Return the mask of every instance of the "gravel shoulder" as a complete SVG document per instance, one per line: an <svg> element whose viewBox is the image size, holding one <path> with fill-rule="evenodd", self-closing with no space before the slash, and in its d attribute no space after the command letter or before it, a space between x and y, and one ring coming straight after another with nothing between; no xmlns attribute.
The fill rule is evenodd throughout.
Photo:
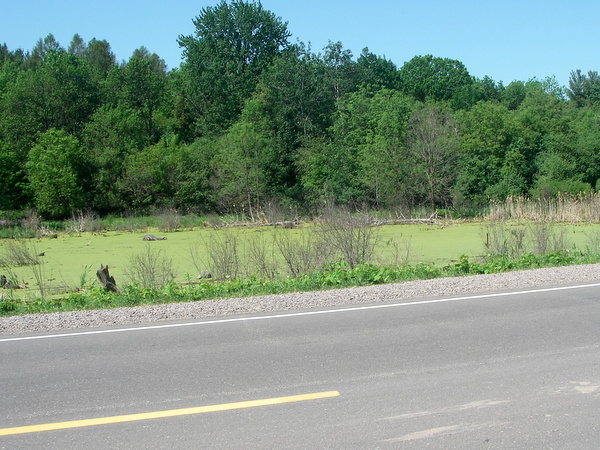
<svg viewBox="0 0 600 450"><path fill-rule="evenodd" d="M600 264L538 269L497 274L445 278L354 288L231 299L215 300L102 310L80 311L7 317L0 317L0 335L8 335L78 329L152 323L169 320L178 320L295 310L401 301L475 293L492 292L501 290L522 289L546 286L558 286L584 282L600 282Z"/></svg>

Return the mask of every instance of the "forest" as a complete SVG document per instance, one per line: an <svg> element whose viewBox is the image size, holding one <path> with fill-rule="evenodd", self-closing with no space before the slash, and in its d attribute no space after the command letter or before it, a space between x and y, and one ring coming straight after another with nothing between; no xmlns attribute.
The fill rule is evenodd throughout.
<svg viewBox="0 0 600 450"><path fill-rule="evenodd" d="M430 55L417 55L400 66L365 49L357 57L335 40L316 53L307 43L293 42L285 21L256 2L237 0L203 8L193 20L195 33L178 37L183 59L179 68L168 69L160 56L141 46L125 61L118 62L108 41L93 39L86 43L77 33L65 48L50 33L28 51L0 45L0 212L36 210L45 218L67 218L82 210L100 214L147 214L165 207L192 213L238 214L256 221L268 208L311 214L328 204L393 211L427 210L472 211L507 197L551 198L561 193L593 192L600 187L600 74L573 68L568 87L558 85L553 77L503 83L489 78L474 78L459 60Z"/></svg>

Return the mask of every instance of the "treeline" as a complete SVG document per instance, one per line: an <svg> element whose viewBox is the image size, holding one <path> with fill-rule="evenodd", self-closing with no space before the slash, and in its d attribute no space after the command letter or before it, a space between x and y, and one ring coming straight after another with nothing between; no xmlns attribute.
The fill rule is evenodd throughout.
<svg viewBox="0 0 600 450"><path fill-rule="evenodd" d="M514 81L506 86L488 77L476 79L459 60L418 55L401 66L366 49L356 58L337 41L317 53L301 42L291 43L287 23L257 3L241 1L224 2L202 9L194 20L195 34L178 38L184 59L180 67L168 70L162 58L141 46L127 61L117 62L108 42L94 39L86 43L76 34L66 49L49 34L30 51L0 46L0 210L20 210L33 207L46 217L66 217L86 208L100 214L147 211L163 207L199 212L258 214L267 205L311 211L328 204L367 205L379 209L440 208L476 208L492 200L521 195L536 197L595 190L600 176L600 77L597 72L572 71L568 89L560 86L553 79Z"/></svg>

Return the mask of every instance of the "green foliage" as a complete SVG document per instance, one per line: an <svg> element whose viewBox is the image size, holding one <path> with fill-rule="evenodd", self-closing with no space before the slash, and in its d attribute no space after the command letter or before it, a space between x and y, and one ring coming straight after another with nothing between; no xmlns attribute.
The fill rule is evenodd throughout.
<svg viewBox="0 0 600 450"><path fill-rule="evenodd" d="M261 4L235 0L229 3L223 1L214 7L205 7L193 21L196 28L194 35L179 37L179 43L183 50L185 61L183 68L189 81L185 89L185 96L190 99L188 105L198 114L196 122L197 135L209 134L223 130L233 123L242 110L244 100L250 97L260 75L272 62L288 44L289 33L286 24L272 13L263 9Z"/></svg>
<svg viewBox="0 0 600 450"><path fill-rule="evenodd" d="M22 209L36 205L45 216L64 216L79 208L92 209L102 215L174 207L201 212L224 212L260 217L268 205L312 213L326 202L350 205L363 204L386 210L476 209L509 196L547 196L595 190L600 176L600 78L597 71L572 71L567 90L551 78L513 81L506 86L488 77L475 79L461 61L429 55L413 57L398 69L394 62L364 49L356 59L339 41L331 40L318 54L301 41L291 45L287 23L255 1L221 1L203 8L193 20L195 31L178 39L183 51L183 65L169 72L163 59L142 46L134 51L129 59L118 64L108 42L94 38L86 43L77 33L65 49L51 33L39 40L29 52L0 45L0 209ZM31 159L52 129L75 138L84 161L46 158L56 181L41 178L41 165Z"/></svg>
<svg viewBox="0 0 600 450"><path fill-rule="evenodd" d="M424 56L416 56L402 66L399 72L400 82L400 87L403 92L422 102L426 100L441 101L449 100L458 93L460 89L473 83L473 79L469 74L465 66L459 61L446 58L433 57L431 54Z"/></svg>
<svg viewBox="0 0 600 450"><path fill-rule="evenodd" d="M65 217L84 205L84 193L82 188L85 181L85 156L81 151L78 140L62 131L52 129L41 135L36 145L31 148L26 165L26 169L36 208L43 214L47 214L53 217Z"/></svg>

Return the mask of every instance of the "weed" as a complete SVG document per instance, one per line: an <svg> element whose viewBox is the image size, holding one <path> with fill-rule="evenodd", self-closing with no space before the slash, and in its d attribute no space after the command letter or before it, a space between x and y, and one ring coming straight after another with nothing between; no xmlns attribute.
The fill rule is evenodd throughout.
<svg viewBox="0 0 600 450"><path fill-rule="evenodd" d="M41 222L41 217L36 210L32 209L25 209L23 217L21 220L21 226L30 232L35 234L38 230L40 226Z"/></svg>
<svg viewBox="0 0 600 450"><path fill-rule="evenodd" d="M34 278L40 294L40 298L45 301L47 290L47 286L45 276L45 268L43 263L38 257L37 263L28 265L29 266ZM33 247L33 251L37 254L35 247Z"/></svg>
<svg viewBox="0 0 600 450"><path fill-rule="evenodd" d="M40 259L39 255L34 248L30 247L25 240L16 239L7 241L5 248L5 255L0 258L0 265L5 267L16 266L15 267L36 265L40 263Z"/></svg>
<svg viewBox="0 0 600 450"><path fill-rule="evenodd" d="M525 227L517 224L511 224L505 221L495 220L488 223L485 227L483 233L483 241L488 254L493 256L504 255L513 258L517 258L525 252L524 242L526 230Z"/></svg>
<svg viewBox="0 0 600 450"><path fill-rule="evenodd" d="M175 231L179 229L181 225L181 218L179 214L176 209L170 208L166 208L159 212L157 216L159 230L163 232L170 232Z"/></svg>
<svg viewBox="0 0 600 450"><path fill-rule="evenodd" d="M78 288L82 290L85 286L87 282L87 277L91 269L91 265L87 264L82 267L82 271L80 273L79 280L79 284Z"/></svg>
<svg viewBox="0 0 600 450"><path fill-rule="evenodd" d="M365 213L353 214L349 211L345 210L336 210L330 209L321 217L318 227L321 234L321 248L332 247L346 262L350 268L370 261L372 257L379 238L379 227L374 225L371 217Z"/></svg>
<svg viewBox="0 0 600 450"><path fill-rule="evenodd" d="M238 236L227 228L223 228L211 233L211 238L206 240L206 245L210 266L209 270L216 279L225 279L229 278L234 279L238 277L240 270L239 248L238 241Z"/></svg>
<svg viewBox="0 0 600 450"><path fill-rule="evenodd" d="M327 245L322 247L314 228L310 232L294 235L290 230L276 230L274 236L275 244L283 259L291 276L296 277L321 269L326 261L330 260L332 256L332 247Z"/></svg>
<svg viewBox="0 0 600 450"><path fill-rule="evenodd" d="M66 222L66 231L69 233L80 234L84 232L100 232L104 230L104 226L102 220L98 216L98 215L92 212L84 212L81 211L72 216L71 219Z"/></svg>
<svg viewBox="0 0 600 450"><path fill-rule="evenodd" d="M533 222L529 224L528 229L532 247L532 253L539 255L564 250L569 246L566 240L566 231L564 227L553 226L553 225L545 221L540 223Z"/></svg>
<svg viewBox="0 0 600 450"><path fill-rule="evenodd" d="M164 250L156 248L149 244L146 247L145 251L131 256L127 270L125 272L131 284L138 286L144 289L156 289L167 284L174 279L173 260L166 256Z"/></svg>
<svg viewBox="0 0 600 450"><path fill-rule="evenodd" d="M249 267L248 267L247 271L260 277L272 280L277 276L278 270L277 264L275 258L275 247L272 242L268 242L265 233L259 232L251 235L246 241L246 260Z"/></svg>

